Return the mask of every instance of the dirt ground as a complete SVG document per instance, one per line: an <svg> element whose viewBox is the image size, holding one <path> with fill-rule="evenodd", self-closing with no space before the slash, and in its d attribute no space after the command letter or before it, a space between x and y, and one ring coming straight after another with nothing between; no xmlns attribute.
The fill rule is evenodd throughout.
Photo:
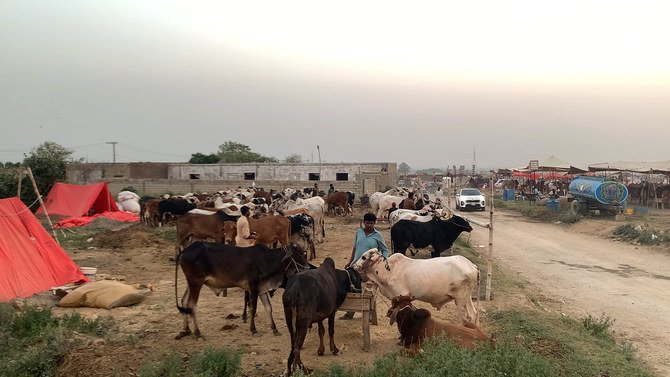
<svg viewBox="0 0 670 377"><path fill-rule="evenodd" d="M538 304L552 311L559 311L578 317L589 313L597 317L604 313L616 320L614 329L632 340L642 357L656 367L662 375L670 375L670 363L667 351L670 347L670 307L667 302L670 285L670 254L665 250L636 246L614 240L609 235L620 222L601 219L583 221L571 226L530 222L516 215L499 212L496 216L494 246L495 263L504 271L520 276L527 286L518 289L500 288L493 276L493 301L481 301L481 323L486 332L496 331L485 315L491 308L530 307ZM179 340L173 339L182 327L182 319L175 307L173 245L155 236L152 229L140 224L123 229L115 228L94 238L95 250L67 250L78 265L98 267L98 274L124 275L127 283L150 283L156 288L141 305L109 310L87 308L71 309L54 308L55 313L76 311L88 317L112 315L126 340L119 342L99 342L68 356L60 370L62 376L88 376L133 375L144 359L156 359L170 352L178 352L185 358L209 346L225 346L242 350L245 376L279 376L284 369L290 347L281 302L281 289L272 300L275 320L282 335L273 336L260 302L257 324L261 336L251 337L248 325L239 319L225 319L229 314L242 315L243 291L231 288L227 297L217 297L209 290L203 288L198 307L198 318L205 341L189 337ZM303 361L308 368L324 368L333 362L348 365L369 364L378 356L401 348L397 344L397 328L389 326L385 314L390 302L379 294L377 302L379 325L371 327L371 352L362 351L361 317L358 313L354 320L336 320L335 340L340 350L340 356L317 356L318 336L314 330L307 337L302 354ZM326 217L326 242L317 245L317 262L330 255L339 269L348 261L354 234L364 210L357 208L354 217ZM488 231L476 226L470 241L483 253L488 242ZM458 322L456 307L450 304L439 311L431 310L437 318ZM651 215L647 220L670 225L670 211ZM379 223L378 228L391 243L387 223ZM180 270L178 277L179 295L183 293L185 282ZM484 219L485 213L465 213L468 217ZM479 264L486 260L482 254Z"/></svg>

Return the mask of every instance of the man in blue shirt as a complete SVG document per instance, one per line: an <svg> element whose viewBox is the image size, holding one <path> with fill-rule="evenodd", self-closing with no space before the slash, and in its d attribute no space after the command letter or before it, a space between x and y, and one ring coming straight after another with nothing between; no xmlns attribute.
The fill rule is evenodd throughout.
<svg viewBox="0 0 670 377"><path fill-rule="evenodd" d="M389 252L384 240L383 235L377 230L375 228L377 217L372 213L366 213L363 218L363 228L358 229L355 236L355 240L351 255L350 260L345 267L346 268L356 263L363 253L373 248L378 249L384 257L389 258ZM349 311L339 319L353 319L354 312Z"/></svg>

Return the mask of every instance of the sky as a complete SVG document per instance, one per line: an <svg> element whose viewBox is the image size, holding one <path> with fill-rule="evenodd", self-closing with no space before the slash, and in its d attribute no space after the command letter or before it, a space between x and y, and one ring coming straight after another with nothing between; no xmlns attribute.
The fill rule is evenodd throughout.
<svg viewBox="0 0 670 377"><path fill-rule="evenodd" d="M644 161L670 160L670 25L667 21L670 5L667 1L411 1L267 1L0 1L0 161L17 161L46 140L74 149L73 157L93 162L111 162L116 141L116 162L162 161L186 162L193 153L215 153L223 142L233 141L248 145L255 152L280 159L295 153L310 161L341 162L405 162L414 168L460 165L494 168L518 167L552 155L577 166L617 160Z"/></svg>

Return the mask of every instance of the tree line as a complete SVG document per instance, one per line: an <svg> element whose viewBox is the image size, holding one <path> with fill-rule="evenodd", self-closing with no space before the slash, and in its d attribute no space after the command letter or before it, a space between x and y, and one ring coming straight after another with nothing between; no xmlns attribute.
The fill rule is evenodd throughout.
<svg viewBox="0 0 670 377"><path fill-rule="evenodd" d="M233 141L227 141L220 145L217 152L209 154L197 153L192 154L189 163L196 164L232 163L277 162L281 160L271 156L266 156L256 152L252 151L250 147L244 144ZM281 161L287 163L299 163L303 162L302 156L298 154L290 154Z"/></svg>

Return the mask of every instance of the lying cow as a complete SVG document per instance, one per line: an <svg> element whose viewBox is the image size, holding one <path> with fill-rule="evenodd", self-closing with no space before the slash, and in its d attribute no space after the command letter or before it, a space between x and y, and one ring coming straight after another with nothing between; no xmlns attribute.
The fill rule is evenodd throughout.
<svg viewBox="0 0 670 377"><path fill-rule="evenodd" d="M318 327L320 342L317 355L322 356L325 350L323 339L325 331L322 321L327 318L329 327L330 351L336 356L339 351L334 342L334 323L336 310L344 301L351 286L356 285L352 280L352 275L356 280L358 288L360 288L360 276L354 271L336 270L334 262L329 256L317 269L311 270L295 275L289 279L282 297L286 321L291 340L291 349L287 363L289 376L297 367L306 373L310 372L301 363L300 352L309 328L313 323L318 322Z"/></svg>
<svg viewBox="0 0 670 377"><path fill-rule="evenodd" d="M256 335L255 316L259 294L269 317L272 331L277 335L278 331L272 316L272 307L267 293L271 290L281 287L282 283L296 273L308 268L305 251L296 244L291 244L288 248L270 249L262 245L243 248L222 244L197 241L183 250L176 259L176 263L181 267L187 282L187 287L181 301L181 307L177 301L177 308L183 316L184 322L183 330L175 337L179 339L191 333L189 326L189 315L193 320L195 338L202 337L196 320L196 306L203 285L208 286L217 296L226 288L238 287L248 291L250 296L250 332ZM175 269L175 296L177 293L177 269Z"/></svg>
<svg viewBox="0 0 670 377"><path fill-rule="evenodd" d="M396 322L400 335L400 339L406 349L410 349L410 354L415 355L420 352L425 339L434 336L443 336L464 347L471 349L474 347L476 341L490 341L490 338L478 328L471 328L438 321L432 318L430 311L423 309L418 309L412 305L412 297L406 296L400 296L392 299L392 305L387 314L390 319L390 326Z"/></svg>
<svg viewBox="0 0 670 377"><path fill-rule="evenodd" d="M463 230L470 233L473 229L467 220L459 216L453 216L447 220L442 220L438 218L434 218L428 222L419 222L407 220L399 220L391 229L391 238L394 251L404 255L411 244L416 248L424 248L430 245L434 249L431 253L431 257L435 258L440 256L442 252L450 248Z"/></svg>
<svg viewBox="0 0 670 377"><path fill-rule="evenodd" d="M471 298L472 291L479 281L479 271L477 266L461 255L428 259L412 259L398 253L392 255L387 259L376 249L370 249L364 253L354 265L355 269L377 284L382 295L390 299L400 296L411 296L418 300L430 303L439 310L445 304L453 300L457 307L464 325L470 327L476 326L478 321L477 312Z"/></svg>

